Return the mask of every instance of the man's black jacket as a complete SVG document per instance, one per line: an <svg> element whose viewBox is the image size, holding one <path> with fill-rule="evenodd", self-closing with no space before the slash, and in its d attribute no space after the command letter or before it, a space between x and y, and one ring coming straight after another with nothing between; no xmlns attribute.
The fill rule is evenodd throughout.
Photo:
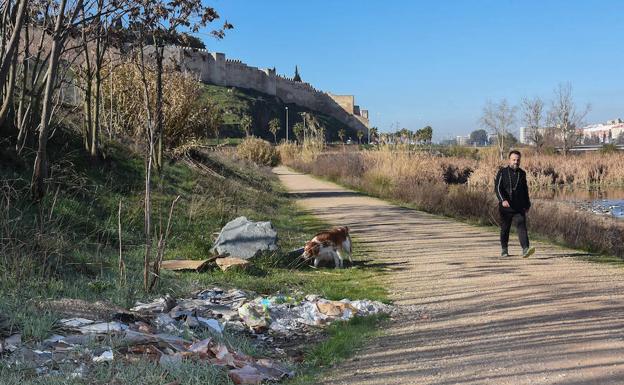
<svg viewBox="0 0 624 385"><path fill-rule="evenodd" d="M499 169L495 179L495 192L499 202L499 209L506 211L510 211L511 210L522 213L531 207L525 171L519 168L514 170L508 166L503 168ZM508 201L511 207L508 209L502 207L502 203L505 199Z"/></svg>

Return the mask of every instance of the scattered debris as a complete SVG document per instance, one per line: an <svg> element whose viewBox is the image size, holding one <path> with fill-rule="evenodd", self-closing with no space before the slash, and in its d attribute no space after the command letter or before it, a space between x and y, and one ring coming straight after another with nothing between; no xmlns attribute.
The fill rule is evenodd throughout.
<svg viewBox="0 0 624 385"><path fill-rule="evenodd" d="M0 340L0 354L1 354L6 351L7 352L11 353L15 351L21 346L22 342L21 338L21 334L15 334L3 340Z"/></svg>
<svg viewBox="0 0 624 385"><path fill-rule="evenodd" d="M136 315L129 311L106 301L95 301L95 302L77 299L57 299L59 300L41 301L36 305L43 310L53 311L54 313L63 315L69 318L78 318L104 320L104 321L117 320L124 322L128 322L134 319Z"/></svg>
<svg viewBox="0 0 624 385"><path fill-rule="evenodd" d="M139 303L129 310L133 312L146 313L154 313L167 312L176 306L177 303L176 300L169 295L164 295L166 296L150 303L145 303L137 302Z"/></svg>
<svg viewBox="0 0 624 385"><path fill-rule="evenodd" d="M251 366L247 365L240 369L235 369L229 372L229 376L235 384L260 384L264 377L261 375L259 370Z"/></svg>
<svg viewBox="0 0 624 385"><path fill-rule="evenodd" d="M249 259L266 250L272 251L277 249L277 232L273 227L271 222L258 222L250 221L245 217L238 217L225 225L222 229L216 241L212 251L220 255L225 255L245 259Z"/></svg>
<svg viewBox="0 0 624 385"><path fill-rule="evenodd" d="M63 327L70 328L78 328L86 325L93 324L95 321L88 319L77 317L78 318L63 319L59 320L59 324Z"/></svg>
<svg viewBox="0 0 624 385"><path fill-rule="evenodd" d="M200 291L187 299L159 298L149 303L139 303L129 311L122 310L134 317L126 322L90 317L77 317L61 319L58 323L57 333L34 347L22 345L20 334L0 340L0 353L8 354L7 364L29 369L39 375L59 374L61 364L72 368L65 374L74 378L83 378L94 365L119 360L134 361L147 359L166 367L175 367L185 360L204 361L224 368L234 384L259 384L264 381L277 381L295 375L286 365L273 358L254 358L234 349L224 342L223 333L246 333L259 343L269 345L275 353L272 357L284 357L288 355L287 346L278 343L287 343L302 337L312 340L322 327L338 320L348 320L355 316L390 312L392 307L373 301L352 301L348 300L332 301L315 296L308 296L302 299L281 295L260 298L253 293L234 289L225 291L219 288ZM291 362L299 360L300 354L290 355ZM206 330L211 337L206 338Z"/></svg>
<svg viewBox="0 0 624 385"><path fill-rule="evenodd" d="M214 332L219 333L219 334L223 332L224 328L224 327L218 320L214 319L208 319L201 317L197 317L197 320L199 323L201 325L211 329Z"/></svg>
<svg viewBox="0 0 624 385"><path fill-rule="evenodd" d="M207 259L201 260L166 260L161 262L161 269L176 271L193 270L198 272L204 270L210 262L212 262L217 258L215 257Z"/></svg>
<svg viewBox="0 0 624 385"><path fill-rule="evenodd" d="M225 271L233 267L243 268L247 267L250 263L248 260L234 257L227 257L223 258L217 258L216 261L217 264L221 270Z"/></svg>
<svg viewBox="0 0 624 385"><path fill-rule="evenodd" d="M109 334L112 332L117 332L125 330L129 327L122 323L114 321L115 322L103 322L95 323L79 327L78 331L83 334Z"/></svg>
<svg viewBox="0 0 624 385"><path fill-rule="evenodd" d="M93 358L93 362L97 363L104 362L108 362L113 361L114 355L112 350L106 350L98 356L94 356Z"/></svg>

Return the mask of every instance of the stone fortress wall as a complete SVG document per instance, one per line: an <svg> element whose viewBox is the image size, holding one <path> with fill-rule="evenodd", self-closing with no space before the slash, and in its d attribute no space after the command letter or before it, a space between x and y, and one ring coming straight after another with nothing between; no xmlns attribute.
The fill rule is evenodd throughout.
<svg viewBox="0 0 624 385"><path fill-rule="evenodd" d="M353 95L336 95L318 90L308 83L295 81L291 78L278 75L274 69L261 69L247 65L239 60L227 59L224 53L209 52L203 49L173 46L167 46L165 50L165 57L168 62L178 65L181 70L185 70L195 73L202 82L215 85L250 89L277 97L285 103L291 103L332 116L352 129L362 131L367 135L369 125L368 110L362 110L355 102Z"/></svg>

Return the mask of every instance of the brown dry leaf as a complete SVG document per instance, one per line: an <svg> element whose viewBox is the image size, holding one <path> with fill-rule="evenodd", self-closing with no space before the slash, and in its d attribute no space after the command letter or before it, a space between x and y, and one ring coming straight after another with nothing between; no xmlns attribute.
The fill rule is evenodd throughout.
<svg viewBox="0 0 624 385"><path fill-rule="evenodd" d="M223 360L226 355L229 354L229 350L227 348L224 344L219 344L216 346L214 346L210 348L210 349L218 360Z"/></svg>
<svg viewBox="0 0 624 385"><path fill-rule="evenodd" d="M230 370L228 374L234 383L238 385L241 384L259 384L262 382L263 378L262 374L255 368L248 365L240 369L236 369Z"/></svg>
<svg viewBox="0 0 624 385"><path fill-rule="evenodd" d="M205 339L194 343L187 349L190 351L196 353L207 353L211 343L212 339L211 338L207 338Z"/></svg>

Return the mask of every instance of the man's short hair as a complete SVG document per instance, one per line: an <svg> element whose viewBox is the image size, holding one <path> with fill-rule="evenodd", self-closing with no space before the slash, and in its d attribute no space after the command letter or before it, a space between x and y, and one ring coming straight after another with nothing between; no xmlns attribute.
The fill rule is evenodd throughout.
<svg viewBox="0 0 624 385"><path fill-rule="evenodd" d="M520 151L516 150L511 150L508 155L508 159L514 154L519 156L520 158L521 156L521 155Z"/></svg>

